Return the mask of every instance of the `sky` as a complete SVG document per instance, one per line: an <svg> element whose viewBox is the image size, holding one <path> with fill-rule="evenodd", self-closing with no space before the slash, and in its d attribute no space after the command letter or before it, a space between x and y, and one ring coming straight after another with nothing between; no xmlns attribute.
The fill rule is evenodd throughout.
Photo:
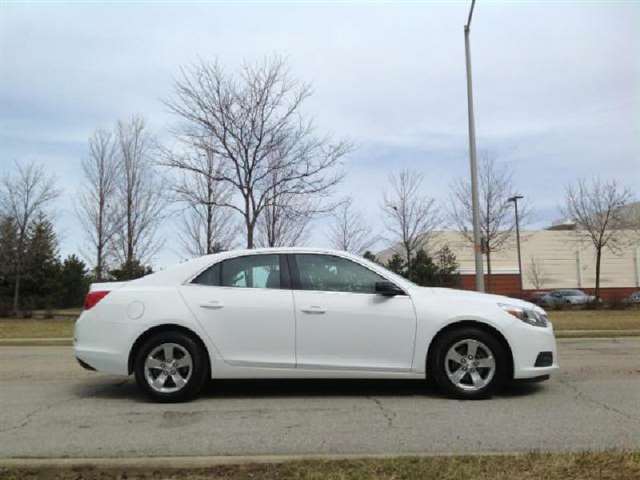
<svg viewBox="0 0 640 480"><path fill-rule="evenodd" d="M405 167L424 174L424 193L447 205L451 181L468 177L467 105L463 29L470 1L431 2L139 2L0 3L0 175L12 172L15 162L38 162L55 176L63 194L53 207L62 255L79 251L85 240L74 210L74 198L82 182L80 163L87 155L87 139L97 127L110 128L117 120L141 113L161 142L170 141L169 131L176 122L162 102L169 97L180 68L200 60L217 60L230 70L272 54L284 55L294 77L312 84L314 93L304 107L305 114L314 118L319 132L349 138L357 147L345 160L346 177L335 196L351 195L370 225L383 233L380 205L389 174ZM529 228L540 228L559 218L566 185L581 177L615 179L637 192L640 179L640 1L477 1L472 27L471 42L478 150L514 170L517 188L536 213ZM152 262L158 268L185 257L176 246L172 220L166 220L159 233L167 242ZM328 247L326 219L313 224L308 244Z"/></svg>

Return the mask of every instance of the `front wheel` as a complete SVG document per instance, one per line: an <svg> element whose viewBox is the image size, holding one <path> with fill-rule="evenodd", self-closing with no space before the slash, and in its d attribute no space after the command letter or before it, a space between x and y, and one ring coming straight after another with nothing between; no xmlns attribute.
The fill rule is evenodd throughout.
<svg viewBox="0 0 640 480"><path fill-rule="evenodd" d="M429 370L439 387L448 394L457 398L472 399L489 397L503 385L508 375L508 358L504 348L494 336L486 331L471 327L453 330L444 334L437 342L432 358L433 364Z"/></svg>
<svg viewBox="0 0 640 480"><path fill-rule="evenodd" d="M208 372L207 363L205 353L198 343L191 337L180 332L161 332L149 338L142 346L136 355L134 367L136 381L139 387L154 400L162 402L178 402L192 399L197 395L206 381Z"/></svg>

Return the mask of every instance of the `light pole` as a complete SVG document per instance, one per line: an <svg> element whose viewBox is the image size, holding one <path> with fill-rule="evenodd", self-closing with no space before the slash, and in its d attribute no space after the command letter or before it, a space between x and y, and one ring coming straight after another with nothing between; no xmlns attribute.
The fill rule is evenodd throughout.
<svg viewBox="0 0 640 480"><path fill-rule="evenodd" d="M508 198L508 201L514 203L515 211L515 221L516 231L517 249L518 265L520 290L521 294L523 289L522 274L521 254L520 241L519 221L518 210L518 200L523 199L523 195L515 195L512 197Z"/></svg>
<svg viewBox="0 0 640 480"><path fill-rule="evenodd" d="M468 125L471 179L472 209L474 248L476 290L483 292L485 291L484 280L484 271L482 253L480 225L480 219L478 193L478 180L476 154L476 144L474 114L472 85L471 64L469 38L471 21L476 0L472 0L467 22L464 27L467 83L468 105Z"/></svg>

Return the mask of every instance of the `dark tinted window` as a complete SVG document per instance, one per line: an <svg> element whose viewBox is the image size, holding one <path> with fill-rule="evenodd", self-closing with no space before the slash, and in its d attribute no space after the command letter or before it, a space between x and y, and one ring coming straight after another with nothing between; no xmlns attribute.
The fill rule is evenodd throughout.
<svg viewBox="0 0 640 480"><path fill-rule="evenodd" d="M222 262L221 281L222 286L253 288L281 288L281 281L279 255L253 255L230 259Z"/></svg>
<svg viewBox="0 0 640 480"><path fill-rule="evenodd" d="M212 266L198 275L192 282L193 283L211 286L220 286L220 263L217 263Z"/></svg>
<svg viewBox="0 0 640 480"><path fill-rule="evenodd" d="M299 254L295 256L298 268L300 284L299 288L305 290L334 291L358 293L375 293L375 282L385 281L384 278L369 269L349 260L339 257L327 255Z"/></svg>

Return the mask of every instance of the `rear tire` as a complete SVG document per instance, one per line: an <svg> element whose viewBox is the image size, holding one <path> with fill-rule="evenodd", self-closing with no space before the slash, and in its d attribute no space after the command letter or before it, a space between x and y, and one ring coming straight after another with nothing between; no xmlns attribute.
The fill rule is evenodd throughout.
<svg viewBox="0 0 640 480"><path fill-rule="evenodd" d="M503 386L509 376L509 363L508 354L499 340L493 335L481 329L470 327L463 327L446 332L437 340L431 358L431 364L428 370L441 390L448 395L460 399L475 399L488 398Z"/></svg>
<svg viewBox="0 0 640 480"><path fill-rule="evenodd" d="M199 343L189 335L176 331L159 332L147 339L137 352L134 363L134 371L137 384L153 401L169 403L187 401L196 397L206 382L209 374L208 362L206 357L206 353Z"/></svg>

